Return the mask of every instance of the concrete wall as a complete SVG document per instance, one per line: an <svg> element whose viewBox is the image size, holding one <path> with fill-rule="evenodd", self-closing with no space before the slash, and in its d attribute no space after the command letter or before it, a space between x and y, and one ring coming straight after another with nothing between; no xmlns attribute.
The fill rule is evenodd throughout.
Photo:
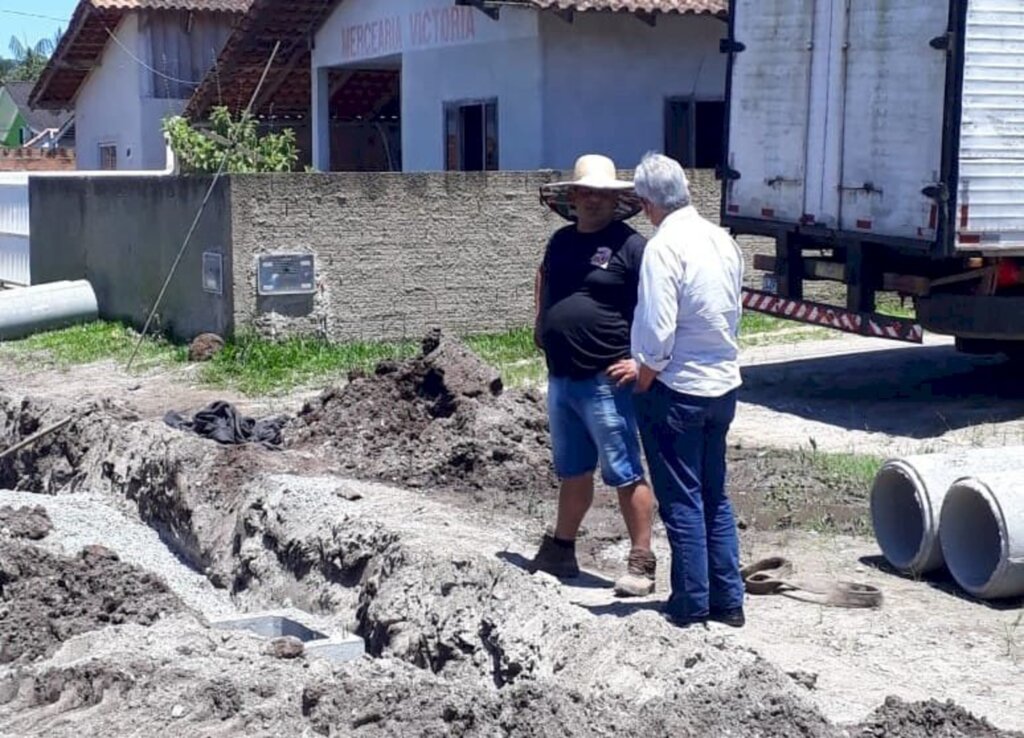
<svg viewBox="0 0 1024 738"><path fill-rule="evenodd" d="M184 341L206 330L230 335L234 330L254 329L266 336L309 334L339 340L417 339L430 326L441 325L457 333L493 332L528 325L532 319L533 276L550 233L566 223L538 203L539 185L565 176L555 172L492 172L488 173L231 175L219 185L160 311L160 326ZM208 177L178 178L35 178L31 184L32 282L38 283L63 279L89 279L97 290L102 316L142 324L207 189ZM296 253L316 256L317 284L313 295L257 296L258 256ZM712 172L690 172L695 205L708 217L717 218L720 188ZM204 251L220 251L224 260L224 295L219 298L202 291L201 256ZM753 253L768 246L755 240L745 245L749 264ZM639 216L630 223L647 235L652 228Z"/></svg>
<svg viewBox="0 0 1024 738"><path fill-rule="evenodd" d="M714 18L660 15L654 28L625 14L576 13L571 25L552 13L541 14L541 36L543 44L544 167L568 169L579 155L596 151L611 156L620 167L633 167L646 151L663 151L665 102L667 97L688 97L707 100L724 100L727 57L719 52L719 40L727 35L727 24Z"/></svg>
<svg viewBox="0 0 1024 738"><path fill-rule="evenodd" d="M129 13L115 31L120 43L108 42L100 63L82 85L75 101L77 167L82 170L96 170L100 168L99 146L110 144L116 145L118 169L142 169L145 161L141 93L142 69L130 55L128 50L138 58L146 58L136 13Z"/></svg>
<svg viewBox="0 0 1024 738"><path fill-rule="evenodd" d="M101 317L142 325L179 250L209 186L210 178L36 178L30 180L31 267L34 284L67 279L88 279L96 291ZM225 335L233 332L229 180L223 180L213 195L159 311L158 329L185 341L206 330ZM224 295L218 296L202 291L202 252L213 251L223 254Z"/></svg>
<svg viewBox="0 0 1024 738"><path fill-rule="evenodd" d="M300 176L237 176L232 178L236 326L257 326L263 333L316 332L337 340L420 337L427 327L438 324L461 333L495 331L527 324L531 319L533 276L547 237L562 221L537 202L537 188L552 177L543 173L483 173L418 175L354 173ZM275 252L316 254L319 292L312 298L256 298L256 256Z"/></svg>
<svg viewBox="0 0 1024 738"><path fill-rule="evenodd" d="M487 173L411 174L248 175L232 177L236 327L251 327L269 336L296 332L323 335L335 340L418 338L428 326L440 324L459 333L494 332L531 323L533 276L549 235L566 223L537 203L538 186L563 176L552 172ZM257 297L256 283L257 257L275 253L311 253L316 256L318 276L317 294L307 297ZM695 207L713 220L718 218L721 189L712 171L690 172ZM763 240L745 240L743 245L748 267L748 283L753 282L752 254L770 247ZM630 223L648 236L653 228L640 216Z"/></svg>

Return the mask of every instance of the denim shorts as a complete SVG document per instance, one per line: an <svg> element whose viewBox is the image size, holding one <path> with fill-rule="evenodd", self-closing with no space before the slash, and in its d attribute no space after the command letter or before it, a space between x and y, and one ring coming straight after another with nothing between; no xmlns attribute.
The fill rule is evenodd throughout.
<svg viewBox="0 0 1024 738"><path fill-rule="evenodd" d="M644 478L640 447L633 405L633 384L619 388L612 379L602 372L590 378L580 380L563 377L548 377L548 408L555 471L561 480L594 472L599 463L604 483L611 487L620 488L632 485Z"/></svg>

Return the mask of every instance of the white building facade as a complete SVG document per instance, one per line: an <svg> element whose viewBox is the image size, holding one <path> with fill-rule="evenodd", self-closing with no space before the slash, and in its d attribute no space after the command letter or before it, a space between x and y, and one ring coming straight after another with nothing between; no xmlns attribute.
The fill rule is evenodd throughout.
<svg viewBox="0 0 1024 738"><path fill-rule="evenodd" d="M689 166L715 166L721 153L726 60L718 47L728 28L721 18L710 15L660 13L642 17L625 13L589 12L566 13L502 4L497 19L476 7L456 4L453 0L343 0L316 34L312 60L312 93L313 165L324 171L339 167L331 149L340 145L336 119L346 116L337 94L361 74L367 79L397 74L396 100L369 101L346 109L360 111L358 124L397 127L388 167L405 171L566 169L582 153L599 152L612 156L621 167L632 167L647 150L667 151Z"/></svg>
<svg viewBox="0 0 1024 738"><path fill-rule="evenodd" d="M75 111L77 167L82 170L160 170L166 166L166 147L163 134L164 119L181 113L199 82L213 65L233 26L248 6L248 0L164 0L160 2L113 2L109 0L80 0L69 28L32 93L34 104L41 108Z"/></svg>

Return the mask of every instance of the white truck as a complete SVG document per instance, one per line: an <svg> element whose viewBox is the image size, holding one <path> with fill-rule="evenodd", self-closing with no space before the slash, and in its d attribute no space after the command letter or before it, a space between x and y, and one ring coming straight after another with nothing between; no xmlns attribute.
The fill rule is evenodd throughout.
<svg viewBox="0 0 1024 738"><path fill-rule="evenodd" d="M748 308L847 331L920 342L922 329L954 336L961 350L980 353L1024 354L1024 0L730 0L729 31L721 49L728 54L726 157L721 168L723 223L735 233L773 237L775 256L760 256L754 265L767 272L764 290L747 290L743 299ZM805 280L833 280L846 284L846 306L821 305L803 299ZM875 312L875 295L885 290L914 298L917 321L886 317Z"/></svg>

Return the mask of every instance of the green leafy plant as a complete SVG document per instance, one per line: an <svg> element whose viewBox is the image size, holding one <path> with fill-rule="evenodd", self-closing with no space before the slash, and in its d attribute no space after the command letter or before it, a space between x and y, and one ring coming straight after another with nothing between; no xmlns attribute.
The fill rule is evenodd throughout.
<svg viewBox="0 0 1024 738"><path fill-rule="evenodd" d="M208 125L198 126L179 116L165 120L164 128L170 139L170 145L178 159L184 173L216 173L227 156L224 171L232 173L288 172L294 170L299 157L295 133L291 128L278 133L260 134L256 118L244 113L236 118L225 106L213 107Z"/></svg>

